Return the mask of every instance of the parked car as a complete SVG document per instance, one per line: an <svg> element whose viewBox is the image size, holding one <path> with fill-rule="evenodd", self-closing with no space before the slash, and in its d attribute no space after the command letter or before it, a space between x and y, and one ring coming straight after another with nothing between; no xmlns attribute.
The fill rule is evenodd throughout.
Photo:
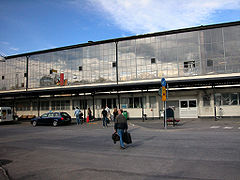
<svg viewBox="0 0 240 180"><path fill-rule="evenodd" d="M71 122L71 117L68 113L64 112L47 112L49 113L45 113L39 117L38 117L31 119L31 124L34 126L36 126L40 124L50 124L54 126L57 126L61 124L70 124Z"/></svg>

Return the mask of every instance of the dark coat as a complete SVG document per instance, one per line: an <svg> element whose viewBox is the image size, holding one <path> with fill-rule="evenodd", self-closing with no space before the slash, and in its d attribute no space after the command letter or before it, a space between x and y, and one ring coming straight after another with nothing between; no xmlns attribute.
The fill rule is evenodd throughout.
<svg viewBox="0 0 240 180"><path fill-rule="evenodd" d="M119 114L116 118L116 123L115 121L114 129L124 129L122 130L128 129L128 126L126 118L121 114Z"/></svg>
<svg viewBox="0 0 240 180"><path fill-rule="evenodd" d="M103 117L107 117L107 111L104 109L102 112Z"/></svg>

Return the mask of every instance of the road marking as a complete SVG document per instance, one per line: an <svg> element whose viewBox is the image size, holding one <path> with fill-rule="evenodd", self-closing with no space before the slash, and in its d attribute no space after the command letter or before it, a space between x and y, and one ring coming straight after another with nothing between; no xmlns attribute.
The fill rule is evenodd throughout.
<svg viewBox="0 0 240 180"><path fill-rule="evenodd" d="M234 127L224 127L224 129L232 129Z"/></svg>
<svg viewBox="0 0 240 180"><path fill-rule="evenodd" d="M215 129L220 128L220 126L212 126L209 128Z"/></svg>

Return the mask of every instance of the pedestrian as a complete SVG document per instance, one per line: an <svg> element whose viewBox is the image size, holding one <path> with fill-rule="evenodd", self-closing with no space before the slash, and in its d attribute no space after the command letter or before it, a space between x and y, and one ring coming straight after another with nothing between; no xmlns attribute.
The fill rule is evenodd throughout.
<svg viewBox="0 0 240 180"><path fill-rule="evenodd" d="M107 104L105 109L107 112L107 116L108 120L111 120L111 113L109 108Z"/></svg>
<svg viewBox="0 0 240 180"><path fill-rule="evenodd" d="M76 121L78 126L81 122L82 125L82 122L80 120L80 116L81 112L78 106L77 108L76 106L74 114L76 117Z"/></svg>
<svg viewBox="0 0 240 180"><path fill-rule="evenodd" d="M118 111L116 106L115 105L113 112L113 119L114 123L116 120L117 114L118 116Z"/></svg>
<svg viewBox="0 0 240 180"><path fill-rule="evenodd" d="M124 143L123 140L123 135L124 131L128 129L127 119L124 117L122 113L124 112L122 111L124 110L120 109L118 111L118 117L117 115L114 127L116 133L117 132L120 138L120 149L125 149Z"/></svg>
<svg viewBox="0 0 240 180"><path fill-rule="evenodd" d="M102 117L103 125L104 128L105 126L108 127L107 122L107 112L104 107L102 111L102 115L103 119Z"/></svg>
<svg viewBox="0 0 240 180"><path fill-rule="evenodd" d="M88 120L89 122L92 118L92 112L90 108L89 107L87 111L88 116Z"/></svg>

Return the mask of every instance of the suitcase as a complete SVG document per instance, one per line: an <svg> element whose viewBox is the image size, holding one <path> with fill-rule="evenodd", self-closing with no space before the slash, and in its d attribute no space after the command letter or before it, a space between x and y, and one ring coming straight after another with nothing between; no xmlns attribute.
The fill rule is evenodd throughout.
<svg viewBox="0 0 240 180"><path fill-rule="evenodd" d="M131 144L132 143L131 134L126 131L123 133L123 141L127 144Z"/></svg>

